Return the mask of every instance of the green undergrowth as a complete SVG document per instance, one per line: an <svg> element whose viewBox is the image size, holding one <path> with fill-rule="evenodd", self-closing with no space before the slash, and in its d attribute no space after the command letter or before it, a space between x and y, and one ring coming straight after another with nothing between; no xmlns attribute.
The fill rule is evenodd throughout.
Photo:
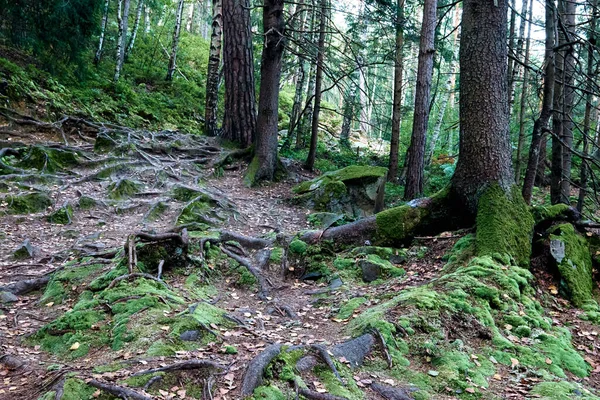
<svg viewBox="0 0 600 400"><path fill-rule="evenodd" d="M39 344L42 349L65 359L71 359L85 356L92 350L107 348L114 350L141 351L150 356L174 355L176 351L190 349L201 343L217 339L205 328L214 324L224 324L223 311L203 301L216 293L214 288L203 284L195 274L188 277L182 289L176 290L168 286L169 276L165 276L166 284L143 278L121 280L109 288L114 279L127 273L125 258L116 258L117 266L107 271L105 265L97 264L88 265L82 260L73 263L55 275L47 287L40 302L51 308L66 301L74 302L71 308L43 327L28 340L32 344ZM197 342L185 342L179 339L180 333L196 329L200 334Z"/></svg>

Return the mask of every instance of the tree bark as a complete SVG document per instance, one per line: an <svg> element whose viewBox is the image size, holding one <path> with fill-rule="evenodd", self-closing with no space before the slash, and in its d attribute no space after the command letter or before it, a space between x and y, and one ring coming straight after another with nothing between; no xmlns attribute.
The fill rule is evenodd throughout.
<svg viewBox="0 0 600 400"><path fill-rule="evenodd" d="M525 32L528 16L528 0L522 0L522 8L520 18L520 24L518 37L516 43L516 51L513 51L514 56L517 61L513 61L513 66L509 76L509 101L511 106L509 110L511 110L515 100L515 93L516 79L523 68L518 61L522 61L524 49Z"/></svg>
<svg viewBox="0 0 600 400"><path fill-rule="evenodd" d="M116 55L116 63L114 76L113 80L117 83L120 78L121 73L124 61L125 49L128 26L128 20L130 5L130 0L119 0L117 10L118 31Z"/></svg>
<svg viewBox="0 0 600 400"><path fill-rule="evenodd" d="M135 42L140 23L144 4L144 0L138 0L138 3L136 13L136 17L132 31L125 53L125 61L127 60L133 49Z"/></svg>
<svg viewBox="0 0 600 400"><path fill-rule="evenodd" d="M290 147L296 133L298 123L300 115L303 96L303 92L306 80L306 62L304 57L297 56L298 68L296 71L294 80L296 85L293 105L288 128L288 132L286 142L286 148ZM299 31L296 36L296 40L300 43L296 47L297 52L300 53L303 49L304 39L307 19L307 12L304 8L304 0L299 0L296 12L304 14L300 17Z"/></svg>
<svg viewBox="0 0 600 400"><path fill-rule="evenodd" d="M536 174L539 174L538 163L545 167L545 144L544 137L552 112L555 83L555 57L554 46L555 42L554 38L555 34L555 14L553 4L550 0L547 0L545 10L545 30L546 34L545 43L545 58L544 81L542 107L539 118L535 121L533 129L527 168L523 184L522 194L527 204L531 202L532 193L536 178ZM543 157L541 153L543 149Z"/></svg>
<svg viewBox="0 0 600 400"><path fill-rule="evenodd" d="M192 33L194 18L195 20L195 12L198 10L194 1L191 1L189 6L187 18L186 23L186 30L187 32Z"/></svg>
<svg viewBox="0 0 600 400"><path fill-rule="evenodd" d="M511 168L511 151L509 133L508 87L507 74L507 0L499 0L496 7L493 1L465 0L463 4L463 14L461 26L460 62L460 134L459 157L452 183L453 191L472 216L476 214L479 197L483 189L493 183L497 184L508 193L514 183Z"/></svg>
<svg viewBox="0 0 600 400"><path fill-rule="evenodd" d="M263 26L265 38L261 61L261 79L258 110L257 129L255 144L255 155L247 176L248 183L252 185L264 180L272 181L275 177L278 159L278 125L279 87L282 65L282 58L285 42L284 0L265 0L263 8Z"/></svg>
<svg viewBox="0 0 600 400"><path fill-rule="evenodd" d="M250 18L250 6L248 0L223 0L223 19L224 33L223 52L225 87L225 110L222 137L245 148L252 145L256 129L256 107L255 96L254 67Z"/></svg>
<svg viewBox="0 0 600 400"><path fill-rule="evenodd" d="M420 40L414 114L411 141L407 154L407 172L404 199L408 200L418 197L423 193L424 181L424 162L427 130L429 118L430 96L433 73L434 48L437 7L437 0L425 0L423 12L423 19Z"/></svg>
<svg viewBox="0 0 600 400"><path fill-rule="evenodd" d="M516 156L515 161L515 182L518 184L521 178L521 172L522 155L525 139L525 119L528 82L529 68L523 68L523 79L521 91L519 113L519 131ZM529 65L531 25L531 18L527 25L527 35L525 39L524 65ZM526 14L526 0L523 0L524 4L523 9ZM531 0L530 1L530 9L532 9L533 4Z"/></svg>
<svg viewBox="0 0 600 400"><path fill-rule="evenodd" d="M106 29L108 20L109 4L110 0L105 0L104 7L103 16L101 26L100 36L99 41L98 48L95 54L94 61L93 60L94 65L98 65L100 63L102 55L104 42L106 33Z"/></svg>
<svg viewBox="0 0 600 400"><path fill-rule="evenodd" d="M311 62L308 74L308 84L306 94L306 103L303 115L299 116L298 130L296 134L296 139L295 148L299 149L304 146L305 136L309 126L312 122L313 114L313 106L315 89L316 67L316 62ZM314 39L315 35L314 32L316 25L316 16L317 12L316 7L314 7L315 2L312 0L311 3L313 5L311 17L309 40L310 46L314 48Z"/></svg>
<svg viewBox="0 0 600 400"><path fill-rule="evenodd" d="M388 173L387 178L390 183L396 181L399 167L399 143L402 118L403 75L404 63L403 51L404 43L404 0L397 0L396 27L395 50L394 85L392 112L392 124Z"/></svg>
<svg viewBox="0 0 600 400"><path fill-rule="evenodd" d="M515 37L516 35L516 19L517 17L515 0L510 0L510 23L508 41L508 53L514 56L516 43ZM507 74L508 80L508 100L511 102L514 85L513 75L513 71L515 67L515 62L512 58L508 58L508 70Z"/></svg>
<svg viewBox="0 0 600 400"><path fill-rule="evenodd" d="M223 35L223 27L222 0L212 0L212 32L211 36L206 88L205 119L205 133L209 136L217 136L218 132L217 122L219 78L219 69L221 61L221 54Z"/></svg>
<svg viewBox="0 0 600 400"><path fill-rule="evenodd" d="M149 6L147 4L145 7L144 14L144 18L145 28L144 32L147 34L150 33L151 29L151 18L150 13L151 15L151 10Z"/></svg>
<svg viewBox="0 0 600 400"><path fill-rule="evenodd" d="M356 89L356 85L351 82L349 88L348 88L344 97L343 116L343 121L341 129L340 138L340 147L348 149L350 148L350 142L349 138L352 125L355 107L356 97L357 96Z"/></svg>
<svg viewBox="0 0 600 400"><path fill-rule="evenodd" d="M179 0L176 17L175 25L173 35L171 51L166 79L168 81L172 81L173 77L176 67L176 61L179 41L180 37L182 20L183 16L183 12L185 0Z"/></svg>
<svg viewBox="0 0 600 400"><path fill-rule="evenodd" d="M312 122L311 139L309 151L305 165L308 170L313 171L315 162L318 138L319 118L322 92L321 94L323 75L326 28L327 10L328 4L327 0L320 0L321 10L319 33L318 48L316 72L315 86L314 107L312 118Z"/></svg>

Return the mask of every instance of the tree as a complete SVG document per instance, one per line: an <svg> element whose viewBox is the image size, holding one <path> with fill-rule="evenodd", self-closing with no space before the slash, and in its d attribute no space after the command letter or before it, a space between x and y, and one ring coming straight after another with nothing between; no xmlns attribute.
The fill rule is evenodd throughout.
<svg viewBox="0 0 600 400"><path fill-rule="evenodd" d="M545 164L545 150L542 158L541 153L542 149L545 149L545 143L542 147L544 134L552 114L555 82L555 54L554 50L555 22L555 14L552 0L546 0L545 13L545 54L544 65L545 63L543 90L542 107L539 118L535 121L533 129L527 167L523 185L522 194L526 203L530 203L535 182L538 171L538 164Z"/></svg>
<svg viewBox="0 0 600 400"><path fill-rule="evenodd" d="M128 21L130 6L130 0L118 0L117 13L118 30L116 54L116 63L113 81L118 82L120 77L124 61L126 40L128 27Z"/></svg>
<svg viewBox="0 0 600 400"><path fill-rule="evenodd" d="M319 116L321 105L322 87L324 63L325 40L326 34L326 29L327 9L328 5L327 0L320 0L321 11L319 29L319 35L317 51L318 51L317 58L315 86L314 105L312 120L311 138L309 152L304 166L309 170L313 170L316 157L319 125Z"/></svg>
<svg viewBox="0 0 600 400"><path fill-rule="evenodd" d="M174 72L176 68L176 60L180 36L184 5L185 0L179 0L178 6L176 14L176 18L172 42L172 46L170 55L166 80L170 82L173 78Z"/></svg>
<svg viewBox="0 0 600 400"><path fill-rule="evenodd" d="M236 143L243 147L249 147L253 142L256 129L256 116L254 70L250 18L250 8L248 0L223 0L223 14L224 34L223 53L225 85L225 110L222 136L226 139Z"/></svg>
<svg viewBox="0 0 600 400"><path fill-rule="evenodd" d="M217 110L218 98L219 76L219 68L221 61L221 54L223 30L222 0L212 0L212 31L210 41L210 47L207 77L206 92L205 115L205 133L209 136L217 136Z"/></svg>
<svg viewBox="0 0 600 400"><path fill-rule="evenodd" d="M144 6L144 0L138 0L138 3L136 11L136 18L134 24L128 44L125 53L125 60L127 60L132 51L137 37L137 33L139 29L142 13Z"/></svg>
<svg viewBox="0 0 600 400"><path fill-rule="evenodd" d="M435 31L436 25L437 0L424 0L423 19L420 40L414 114L411 141L407 154L407 172L404 199L414 199L423 193L424 181L424 161L427 131L429 118L430 96L433 73Z"/></svg>
<svg viewBox="0 0 600 400"><path fill-rule="evenodd" d="M94 59L94 65L99 65L102 55L108 19L109 7L110 0L105 0L104 5L103 17L102 19L100 35L98 47Z"/></svg>
<svg viewBox="0 0 600 400"><path fill-rule="evenodd" d="M264 0L263 15L264 43L261 61L261 79L258 110L257 129L255 144L255 154L246 177L247 184L255 184L260 181L274 179L278 161L278 120L279 98L279 86L281 75L281 64L285 41L284 0Z"/></svg>
<svg viewBox="0 0 600 400"><path fill-rule="evenodd" d="M388 181L392 182L396 180L399 163L398 161L399 153L399 147L400 131L402 119L402 98L403 94L402 85L404 62L403 54L404 38L404 0L397 0L396 26L395 49L394 80L393 106L392 117L392 127L390 149L388 172Z"/></svg>

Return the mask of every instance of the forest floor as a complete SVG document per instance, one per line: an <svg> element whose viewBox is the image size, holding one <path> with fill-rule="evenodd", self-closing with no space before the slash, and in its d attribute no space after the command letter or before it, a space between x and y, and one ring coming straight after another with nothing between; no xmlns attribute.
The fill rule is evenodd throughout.
<svg viewBox="0 0 600 400"><path fill-rule="evenodd" d="M134 284L123 288L134 294L92 307L110 309L81 329L65 321L65 315L78 316L96 279L109 276L127 261L127 256L118 252L135 232L164 233L179 225L190 226L190 237L196 241L202 236L194 235L188 206L196 204L205 217L205 231L228 230L254 237L271 237L284 233L290 235L311 227L306 218L311 211L291 204L292 186L313 176L291 161L286 181L252 189L243 185L244 162L221 170L220 160L230 152L214 140L171 132L151 133L134 131L121 127L78 124L72 129L18 123L22 116L8 116L4 127L15 128L10 135L0 134L1 148L17 149L13 157L3 159L4 177L0 182L4 195L0 209L0 287L56 273L50 284L20 295L16 302L0 304L0 387L0 399L37 399L49 392L65 391L65 399L112 398L99 389L86 387L81 382L99 381L121 387L140 385L131 376L136 372L196 359L209 360L227 368L209 376L201 372L178 371L144 390L138 386L137 392L159 399L211 398L215 400L240 399L241 381L250 361L274 342L288 346L322 344L328 348L353 338L348 326L356 315L410 288L419 287L440 276L446 254L464 233L450 233L416 240L405 250L407 257L398 263L407 274L366 284L347 281L341 287L330 289L331 280L304 280L276 259L263 271L271 288L267 297L260 299L256 282L247 283L239 265L226 258L204 259L199 267L171 268L166 264L161 280L168 284L169 291L157 292L157 302L145 304L127 315L126 329L140 336L116 343L117 303L132 304L145 296ZM570 377L591 389L600 389L600 327L577 319L578 312L557 297L548 296L553 284L552 277L539 274L538 295L551 299L546 308L555 325L571 328L574 345L584 353L595 371L586 379ZM541 378L525 374L514 367L500 366L479 398L524 399L542 397L528 392ZM375 383L406 388L403 378L376 368L359 369L344 377L367 399L387 399L370 388ZM210 303L209 313L227 313L227 318L206 319L201 325L208 333L195 343L179 341L180 316L192 306ZM49 204L29 212L10 211L18 197L40 192L49 196ZM302 378L316 394L330 389L322 375L305 372ZM432 368L422 354L407 354L413 370L433 376ZM16 260L13 252L27 239L36 250L31 258ZM72 208L65 225L49 221L48 217L66 206ZM470 394L448 386L446 394L437 393L435 399L463 398ZM377 364L384 352L378 349L367 356L366 363ZM99 345L93 341L94 332L110 335ZM98 147L98 138L103 138L110 151ZM190 277L198 275L201 285L190 284ZM356 299L362 300L349 309L345 307ZM94 268L86 275L79 272L90 266ZM64 154L79 154L74 161ZM185 194L172 194L183 186Z"/></svg>

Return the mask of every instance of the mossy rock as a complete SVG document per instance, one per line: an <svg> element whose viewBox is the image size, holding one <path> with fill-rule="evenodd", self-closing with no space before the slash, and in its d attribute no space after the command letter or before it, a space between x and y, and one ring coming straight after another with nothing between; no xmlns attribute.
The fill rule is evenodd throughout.
<svg viewBox="0 0 600 400"><path fill-rule="evenodd" d="M567 296L573 303L576 307L581 307L592 299L593 280L592 271L593 268L590 249L586 240L583 236L576 232L572 224L562 224L552 228L550 238L550 252L558 268L562 280L561 288L564 288Z"/></svg>
<svg viewBox="0 0 600 400"><path fill-rule="evenodd" d="M13 253L13 257L17 260L21 260L33 258L35 255L37 251L35 247L31 244L29 239L26 239Z"/></svg>
<svg viewBox="0 0 600 400"><path fill-rule="evenodd" d="M528 267L531 254L531 245L533 234L534 219L521 195L520 191L515 185L508 194L497 184L493 184L483 192L479 199L478 210L476 221L476 254L480 256L497 254L504 255L509 254L519 266Z"/></svg>
<svg viewBox="0 0 600 400"><path fill-rule="evenodd" d="M566 204L559 204L547 206L535 206L531 208L531 211L535 221L535 224L538 225L548 221L549 222L554 221L567 220L565 221L571 220L576 216L577 210L575 210L570 206Z"/></svg>
<svg viewBox="0 0 600 400"><path fill-rule="evenodd" d="M73 217L73 209L71 205L67 203L57 210L47 216L47 221L53 224L68 225L72 223Z"/></svg>
<svg viewBox="0 0 600 400"><path fill-rule="evenodd" d="M80 162L79 156L74 152L60 149L56 149L40 146L32 146L25 157L19 161L16 165L21 168L32 168L42 172L46 172L53 173L67 171Z"/></svg>
<svg viewBox="0 0 600 400"><path fill-rule="evenodd" d="M10 195L3 198L3 203L6 203L7 209L9 214L27 214L36 213L44 211L53 204L52 199L45 193L39 192L26 193L28 194Z"/></svg>
<svg viewBox="0 0 600 400"><path fill-rule="evenodd" d="M408 257L408 251L405 249L398 249L389 247L369 246L363 246L352 249L348 254L355 257L357 256L376 255L382 259L390 262L393 264L400 264L405 262Z"/></svg>
<svg viewBox="0 0 600 400"><path fill-rule="evenodd" d="M140 192L143 188L143 184L127 179L121 179L108 185L108 198L115 200L124 200L129 198Z"/></svg>
<svg viewBox="0 0 600 400"><path fill-rule="evenodd" d="M304 182L293 189L296 195L292 200L297 204L301 204L317 211L348 214L353 217L363 217L374 214L383 208L383 199L387 169L383 167L359 166L350 166L337 171L328 172L310 181Z"/></svg>
<svg viewBox="0 0 600 400"><path fill-rule="evenodd" d="M88 210L93 208L97 205L97 201L93 198L88 196L81 196L78 201L78 205L81 210Z"/></svg>

